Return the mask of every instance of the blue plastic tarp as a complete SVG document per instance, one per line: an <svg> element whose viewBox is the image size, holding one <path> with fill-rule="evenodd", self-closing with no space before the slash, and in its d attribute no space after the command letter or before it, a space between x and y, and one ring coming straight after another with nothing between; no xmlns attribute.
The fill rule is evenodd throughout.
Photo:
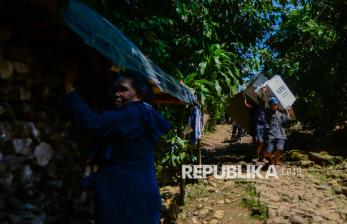
<svg viewBox="0 0 347 224"><path fill-rule="evenodd" d="M95 11L83 3L77 0L70 0L62 9L62 15L65 22L69 28L83 39L85 43L95 49L114 64L122 68L139 72L158 87L163 94L168 94L178 100L185 103L194 104L194 96L191 90L185 86L181 84L174 78L163 71L145 56L136 45L129 40L119 29Z"/></svg>

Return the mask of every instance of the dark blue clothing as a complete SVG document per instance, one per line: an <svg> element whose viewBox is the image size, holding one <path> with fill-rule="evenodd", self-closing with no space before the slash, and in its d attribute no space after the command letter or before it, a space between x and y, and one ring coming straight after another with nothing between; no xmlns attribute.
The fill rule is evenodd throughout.
<svg viewBox="0 0 347 224"><path fill-rule="evenodd" d="M256 140L257 141L260 143L263 143L264 141L264 132L266 121L266 110L264 106L259 106L257 111L256 124L255 134Z"/></svg>
<svg viewBox="0 0 347 224"><path fill-rule="evenodd" d="M258 120L257 121L258 117L258 105L257 105L253 103L251 104L250 113L250 130L249 134L253 137L256 137L256 128Z"/></svg>
<svg viewBox="0 0 347 224"><path fill-rule="evenodd" d="M82 185L88 187L92 187L96 190L97 198L97 223L106 224L155 224L159 223L161 202L160 194L155 175L154 158L154 148L159 136L167 132L171 127L151 106L143 102L131 102L119 109L99 113L93 112L85 102L81 98L77 92L73 91L66 96L65 104L79 124L93 133L103 145L102 149L98 148L96 150L102 150L102 156L103 160L102 167L94 174L86 178L82 181Z"/></svg>
<svg viewBox="0 0 347 224"><path fill-rule="evenodd" d="M257 116L257 125L260 126L265 126L266 120L266 111L265 107L261 106L258 107Z"/></svg>
<svg viewBox="0 0 347 224"><path fill-rule="evenodd" d="M290 121L290 119L287 114L277 111L274 112L270 110L269 111L266 116L267 116L266 121L265 129L266 131L266 139L272 140L273 139L287 139L284 127L282 126L286 123Z"/></svg>
<svg viewBox="0 0 347 224"><path fill-rule="evenodd" d="M286 140L284 139L280 139L276 138L278 139L269 139L267 140L266 149L267 152L273 152L274 149L277 150L283 151L285 143Z"/></svg>
<svg viewBox="0 0 347 224"><path fill-rule="evenodd" d="M243 128L236 122L234 120L232 131L232 136L236 138L237 140L241 140L241 138L244 132Z"/></svg>

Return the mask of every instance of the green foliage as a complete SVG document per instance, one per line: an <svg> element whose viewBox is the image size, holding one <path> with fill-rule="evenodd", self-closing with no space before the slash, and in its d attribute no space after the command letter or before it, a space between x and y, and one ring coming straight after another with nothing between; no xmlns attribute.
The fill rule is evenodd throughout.
<svg viewBox="0 0 347 224"><path fill-rule="evenodd" d="M226 50L224 45L218 44L213 44L205 51L201 50L196 52L196 57L200 59L199 67L193 72L183 78L185 84L193 88L196 92L203 106L204 111L208 113L213 114L213 118L218 121L224 119L224 103L227 98L235 93L232 88L241 82L241 75L239 70L234 63L237 59L236 55Z"/></svg>
<svg viewBox="0 0 347 224"><path fill-rule="evenodd" d="M321 0L311 0L303 3L298 7L282 14L283 20L279 29L274 36L270 38L269 44L274 52L274 57L266 61L266 70L271 74L280 74L284 76L292 90L299 97L296 106L296 111L300 118L320 128L326 132L330 131L336 123L343 122L346 120L347 110L347 78L346 74L347 68L347 17L346 13L347 6L343 1Z"/></svg>
<svg viewBox="0 0 347 224"><path fill-rule="evenodd" d="M190 147L188 147L188 141L180 138L180 137L176 136L176 135L172 137L164 140L160 146L160 148L158 156L160 159L159 161L162 166L166 166L172 168L179 168L181 164L187 163L194 162L198 159L197 158L194 154L194 148Z"/></svg>
<svg viewBox="0 0 347 224"><path fill-rule="evenodd" d="M246 207L250 208L253 212L252 215L264 221L268 218L268 211L267 207L261 204L259 200L259 196L255 188L254 183L252 183L246 182L246 196L242 199L241 204Z"/></svg>
<svg viewBox="0 0 347 224"><path fill-rule="evenodd" d="M258 41L263 38L264 34L271 31L271 27L275 22L279 8L270 0L259 1L247 0L234 1L226 0L193 0L189 1L181 0L173 1L163 0L159 1L151 0L122 0L118 1L106 0L101 1L93 0L83 0L97 10L125 33L133 42L139 46L146 55L168 73L185 82L185 84L195 89L197 95L202 105L203 111L210 114L210 124L215 124L224 119L224 107L226 99L236 92L238 86L241 82L243 74L251 72L260 68L259 60L253 58L256 53L250 54L256 47ZM158 106L159 111L175 126L171 134L164 136L164 141L168 150L161 150L165 152L158 154L158 160L165 164L177 167L183 161L191 161L194 157L183 150L179 136L187 122L191 107L179 105L180 106Z"/></svg>
<svg viewBox="0 0 347 224"><path fill-rule="evenodd" d="M191 199L205 197L208 195L207 187L204 183L204 182L200 180L196 183L187 185L186 199L188 200Z"/></svg>
<svg viewBox="0 0 347 224"><path fill-rule="evenodd" d="M326 167L323 167L319 172L315 171L314 171L311 169L308 170L309 174L321 184L327 183L328 179L328 174L329 172Z"/></svg>

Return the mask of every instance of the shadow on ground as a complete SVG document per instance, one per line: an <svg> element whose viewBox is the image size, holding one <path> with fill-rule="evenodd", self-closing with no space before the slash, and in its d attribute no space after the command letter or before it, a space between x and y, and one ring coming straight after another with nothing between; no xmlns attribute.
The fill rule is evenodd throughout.
<svg viewBox="0 0 347 224"><path fill-rule="evenodd" d="M327 135L323 136L319 136L314 133L314 131L306 131L308 130L301 131L294 131L288 136L288 140L286 144L286 150L294 149L298 149L304 151L310 152L310 151L314 152L325 151L329 153L330 155L347 157L347 128L345 128L340 130L331 132Z"/></svg>
<svg viewBox="0 0 347 224"><path fill-rule="evenodd" d="M242 161L248 163L250 163L255 157L255 145L251 143L251 136L242 137L242 142L236 142L231 140L227 140L223 142L225 146L221 148L213 150L209 149L203 149L203 156L202 161L203 159L203 164L212 164L216 165L225 164L237 164Z"/></svg>
<svg viewBox="0 0 347 224"><path fill-rule="evenodd" d="M219 147L213 148L209 147L209 140L214 141L223 136L215 136L214 138L205 140L202 147L202 158L203 164L211 164L215 165L230 164L237 164L241 162L250 163L255 157L255 146L252 142L252 138L249 136L243 136L241 142L232 141L231 134L227 129L223 132L224 138L218 146ZM312 131L305 130L301 131L292 131L289 135L285 147L285 155L289 150L296 149L308 152L315 152L326 151L329 155L347 157L347 128L332 132L328 135L324 136L318 136ZM284 154L284 159L286 158Z"/></svg>

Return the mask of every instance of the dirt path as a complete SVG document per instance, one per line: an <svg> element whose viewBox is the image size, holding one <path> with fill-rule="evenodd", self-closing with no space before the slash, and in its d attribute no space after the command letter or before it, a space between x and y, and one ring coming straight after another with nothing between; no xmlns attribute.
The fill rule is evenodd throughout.
<svg viewBox="0 0 347 224"><path fill-rule="evenodd" d="M245 186L237 184L233 181L217 181L211 178L203 183L188 187L188 198L186 206L183 207L183 211L179 216L178 223L209 223L213 224L224 223L234 224L249 223L261 223L263 222L255 218L251 217L251 211L246 207L241 205L241 202L244 197L245 191Z"/></svg>
<svg viewBox="0 0 347 224"><path fill-rule="evenodd" d="M247 198L247 190L246 185L241 184L234 180L218 180L211 176L208 178L203 180L196 184L187 186L186 205L183 207L178 219L178 224L189 224L208 223L215 224L220 223L237 224L248 223L252 224L264 223L259 219L251 216L252 211L241 203L246 196ZM204 150L203 157L203 164L232 164L237 161L241 161L245 159L245 155L239 155L231 153L232 150L230 146L231 142L231 130L230 126L225 125L217 126L216 131L203 137L202 142L202 146Z"/></svg>
<svg viewBox="0 0 347 224"><path fill-rule="evenodd" d="M347 161L333 166L327 166L314 165L310 167L300 167L291 162L285 161L276 167L279 178L259 179L246 183L239 180L218 180L211 177L196 184L187 186L187 202L178 218L178 223L233 223L237 224L260 223L286 224L297 223L347 223L347 185ZM204 151L203 156L203 164L225 165L232 164L250 164L254 155L254 147L251 143L251 138L247 136L243 137L241 143L230 142L231 131L229 125L217 126L216 131L203 137L202 143ZM254 217L252 213L258 214L262 219ZM264 220L264 207L267 216ZM247 204L251 209L241 204Z"/></svg>

